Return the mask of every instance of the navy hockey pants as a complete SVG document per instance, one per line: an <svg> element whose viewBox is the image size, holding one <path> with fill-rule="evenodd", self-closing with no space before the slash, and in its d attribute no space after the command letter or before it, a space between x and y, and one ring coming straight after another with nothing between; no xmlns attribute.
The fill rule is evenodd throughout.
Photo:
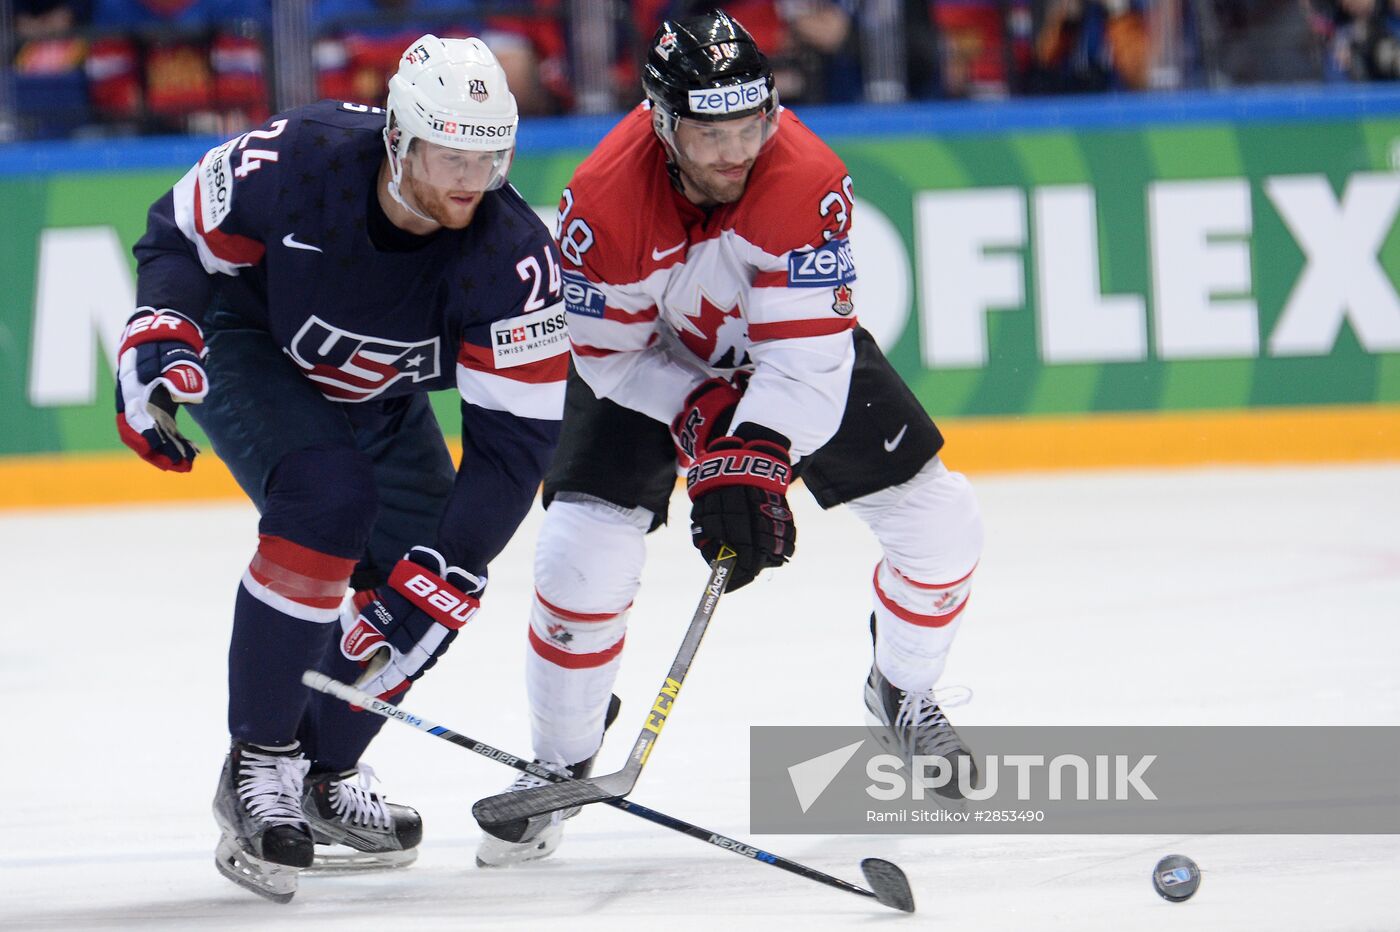
<svg viewBox="0 0 1400 932"><path fill-rule="evenodd" d="M259 530L310 549L358 561L350 584L357 589L377 587L411 545L436 543L439 522L455 481L455 469L426 394L350 405L328 401L262 330L244 327L228 314L215 311L206 324L210 394L204 404L187 408L261 514ZM240 586L230 647L229 730L236 739L267 745L299 739L315 771L343 771L354 767L384 720L321 694L310 695L300 683L300 671L311 665L342 681L356 680L360 668L339 653L339 625L310 623L281 614L253 598Z"/></svg>

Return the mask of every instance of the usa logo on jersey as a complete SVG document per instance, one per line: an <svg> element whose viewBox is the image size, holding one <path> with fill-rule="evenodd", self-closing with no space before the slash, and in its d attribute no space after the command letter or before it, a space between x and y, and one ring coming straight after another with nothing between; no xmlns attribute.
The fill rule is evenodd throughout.
<svg viewBox="0 0 1400 932"><path fill-rule="evenodd" d="M422 382L437 378L439 374L439 339L435 338L417 343L406 343L358 334L333 326L312 315L301 328L285 350L326 397L336 401L360 402L375 398L401 379Z"/></svg>

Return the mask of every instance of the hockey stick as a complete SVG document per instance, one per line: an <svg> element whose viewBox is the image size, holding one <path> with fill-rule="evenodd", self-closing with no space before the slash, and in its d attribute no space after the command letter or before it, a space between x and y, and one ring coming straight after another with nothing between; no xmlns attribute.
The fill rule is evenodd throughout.
<svg viewBox="0 0 1400 932"><path fill-rule="evenodd" d="M737 840L700 827L626 799L609 798L601 801L615 808L725 850L781 869L801 877L861 896L871 898L890 908L906 912L914 912L913 895L904 872L892 862L876 858L862 859L861 868L871 890ZM313 670L306 670L301 681L312 689L334 696L374 714L400 722L523 772L529 773L558 785L574 782L532 761L528 761L422 718L383 700Z"/></svg>
<svg viewBox="0 0 1400 932"><path fill-rule="evenodd" d="M719 553L711 563L709 578L678 653L631 750L626 766L614 773L498 794L477 801L472 808L473 817L483 826L497 826L560 810L625 796L633 789L670 712L718 602L727 586L737 555L729 546L721 545Z"/></svg>

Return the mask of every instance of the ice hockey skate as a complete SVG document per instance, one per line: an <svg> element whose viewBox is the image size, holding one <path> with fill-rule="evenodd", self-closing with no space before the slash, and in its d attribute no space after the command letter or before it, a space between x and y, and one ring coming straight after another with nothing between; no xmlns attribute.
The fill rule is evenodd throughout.
<svg viewBox="0 0 1400 932"><path fill-rule="evenodd" d="M229 880L278 903L290 902L296 892L299 871L312 863L314 844L302 807L302 784L310 765L296 745L275 751L235 741L224 763L212 809L222 832L216 851L216 867Z"/></svg>
<svg viewBox="0 0 1400 932"><path fill-rule="evenodd" d="M964 766L960 760L966 759L972 785L980 784L976 764L965 744L940 707L936 691L907 692L896 687L885 678L873 663L865 685L865 704L870 716L870 731L885 750L910 763L915 755L938 756L944 758L955 768L953 780L933 791L945 802L957 805L966 804L958 787L957 772ZM961 704L967 699L959 697L954 704Z"/></svg>
<svg viewBox="0 0 1400 932"><path fill-rule="evenodd" d="M563 822L580 812L578 806L488 828L483 825L483 838L478 848L476 860L478 867L507 867L545 858L554 852L562 840ZM537 763L556 773L578 780L590 776L597 752L582 762L566 766L535 759ZM523 771L505 792L515 792L543 785L550 781ZM611 697L605 719L604 730L611 726L620 709L620 701L615 695Z"/></svg>
<svg viewBox="0 0 1400 932"><path fill-rule="evenodd" d="M328 847L317 849L311 870L322 872L403 868L416 860L422 835L422 821L418 812L409 806L388 802L384 796L372 790L373 770L363 763L357 770L310 775L306 778L303 808L316 845Z"/></svg>

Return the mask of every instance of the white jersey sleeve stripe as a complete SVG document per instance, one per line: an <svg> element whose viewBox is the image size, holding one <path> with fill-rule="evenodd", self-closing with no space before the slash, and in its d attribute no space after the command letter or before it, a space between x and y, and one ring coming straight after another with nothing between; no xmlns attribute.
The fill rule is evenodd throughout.
<svg viewBox="0 0 1400 932"><path fill-rule="evenodd" d="M237 262L217 256L196 227L196 205L198 177L201 168L198 164L193 167L177 182L172 191L174 216L178 229L196 248L201 265L210 274L220 273L232 276L238 274L238 270L253 264L248 262Z"/></svg>
<svg viewBox="0 0 1400 932"><path fill-rule="evenodd" d="M469 368L460 364L456 368L457 387L464 401L485 409L505 412L521 417L544 420L562 420L566 382L561 380L535 383L522 382L490 372Z"/></svg>

